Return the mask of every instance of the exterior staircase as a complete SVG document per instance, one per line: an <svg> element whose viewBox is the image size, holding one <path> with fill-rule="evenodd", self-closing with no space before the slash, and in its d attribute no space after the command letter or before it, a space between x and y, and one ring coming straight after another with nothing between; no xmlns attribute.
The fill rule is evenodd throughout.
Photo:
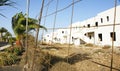
<svg viewBox="0 0 120 71"><path fill-rule="evenodd" d="M80 39L80 44L91 43L95 43L93 41L95 40L91 39L83 34L87 33L85 32L85 28L83 32L83 29L79 29L81 30L79 31L74 32L72 36L77 39Z"/></svg>

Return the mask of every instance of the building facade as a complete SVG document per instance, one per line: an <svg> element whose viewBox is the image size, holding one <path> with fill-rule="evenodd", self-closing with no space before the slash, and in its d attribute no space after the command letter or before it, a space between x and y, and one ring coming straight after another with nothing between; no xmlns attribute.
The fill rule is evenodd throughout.
<svg viewBox="0 0 120 71"><path fill-rule="evenodd" d="M52 40L53 41L56 43L60 43L65 44L63 43L78 45L86 43L91 43L97 45L112 45L112 40L114 41L114 45L116 46L120 46L120 29L119 31L120 25L120 6L117 6L116 9L116 15L115 28L115 32L113 32L114 18L114 8L112 8L97 14L97 15L93 17L83 21L74 23L71 25L66 29L60 29L55 32L56 33L58 33L54 35L56 39ZM69 28L72 27L72 29ZM114 37L113 35L114 33ZM46 36L45 38L47 38ZM60 41L57 41L58 40Z"/></svg>

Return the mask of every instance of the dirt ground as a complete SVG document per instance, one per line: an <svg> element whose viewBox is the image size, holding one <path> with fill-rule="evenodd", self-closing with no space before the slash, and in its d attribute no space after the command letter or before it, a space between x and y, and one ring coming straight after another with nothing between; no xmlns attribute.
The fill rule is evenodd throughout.
<svg viewBox="0 0 120 71"><path fill-rule="evenodd" d="M56 44L52 45L39 45L39 48L37 48L36 53L34 68L35 70L33 71L111 71L110 69L111 67L111 48L107 46L106 47L91 45L86 46L86 45L77 46L71 45L65 45ZM114 48L113 60L113 64L112 71L116 71L120 71L120 48L118 47L116 48ZM21 60L22 67L16 65L16 66L1 67L0 70L1 71L23 71L24 62L24 58L22 62ZM30 50L29 57L30 57L28 62L32 63L30 65L32 64L33 49L31 47ZM29 71L29 70L30 69L26 70ZM24 57L24 54L23 55Z"/></svg>
<svg viewBox="0 0 120 71"><path fill-rule="evenodd" d="M63 45L65 46L61 45L54 45L53 47L45 46L42 48L42 51L47 52L52 55L58 58L56 59L55 57L53 60L52 66L50 70L51 71L110 71L111 65L111 48L104 48L97 46L84 46L83 44L83 46ZM119 48L115 48L114 50L113 61L113 66L112 71L120 71L120 50Z"/></svg>

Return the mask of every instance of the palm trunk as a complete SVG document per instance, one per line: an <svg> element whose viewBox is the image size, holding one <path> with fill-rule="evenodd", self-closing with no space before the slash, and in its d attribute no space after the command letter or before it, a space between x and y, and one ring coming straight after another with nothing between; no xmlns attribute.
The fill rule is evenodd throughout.
<svg viewBox="0 0 120 71"><path fill-rule="evenodd" d="M17 46L21 46L21 41L20 40L16 40L16 44Z"/></svg>
<svg viewBox="0 0 120 71"><path fill-rule="evenodd" d="M2 32L1 35L1 39L0 39L2 42Z"/></svg>

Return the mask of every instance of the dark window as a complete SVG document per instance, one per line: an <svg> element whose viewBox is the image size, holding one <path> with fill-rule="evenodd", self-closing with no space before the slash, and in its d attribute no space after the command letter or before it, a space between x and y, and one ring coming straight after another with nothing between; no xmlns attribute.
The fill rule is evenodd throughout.
<svg viewBox="0 0 120 71"><path fill-rule="evenodd" d="M86 25L89 27L90 27L90 24Z"/></svg>
<svg viewBox="0 0 120 71"><path fill-rule="evenodd" d="M101 17L101 23L103 23L103 19Z"/></svg>
<svg viewBox="0 0 120 71"><path fill-rule="evenodd" d="M105 17L107 18L107 21L109 21L109 16Z"/></svg>
<svg viewBox="0 0 120 71"><path fill-rule="evenodd" d="M74 37L72 37L72 43L74 41Z"/></svg>
<svg viewBox="0 0 120 71"><path fill-rule="evenodd" d="M64 33L64 31L61 32Z"/></svg>
<svg viewBox="0 0 120 71"><path fill-rule="evenodd" d="M43 40L46 41L46 39Z"/></svg>
<svg viewBox="0 0 120 71"><path fill-rule="evenodd" d="M77 27L76 25L76 29L77 31Z"/></svg>
<svg viewBox="0 0 120 71"><path fill-rule="evenodd" d="M115 33L111 32L110 35L111 39L115 41L116 41L116 33L114 32ZM114 36L114 37L113 38L113 36Z"/></svg>
<svg viewBox="0 0 120 71"><path fill-rule="evenodd" d="M46 36L49 37L49 35Z"/></svg>
<svg viewBox="0 0 120 71"><path fill-rule="evenodd" d="M99 40L102 41L102 34L100 34L102 33L98 34Z"/></svg>
<svg viewBox="0 0 120 71"><path fill-rule="evenodd" d="M95 26L98 26L98 22L95 22Z"/></svg>
<svg viewBox="0 0 120 71"><path fill-rule="evenodd" d="M90 34L89 38L91 39L92 37Z"/></svg>

